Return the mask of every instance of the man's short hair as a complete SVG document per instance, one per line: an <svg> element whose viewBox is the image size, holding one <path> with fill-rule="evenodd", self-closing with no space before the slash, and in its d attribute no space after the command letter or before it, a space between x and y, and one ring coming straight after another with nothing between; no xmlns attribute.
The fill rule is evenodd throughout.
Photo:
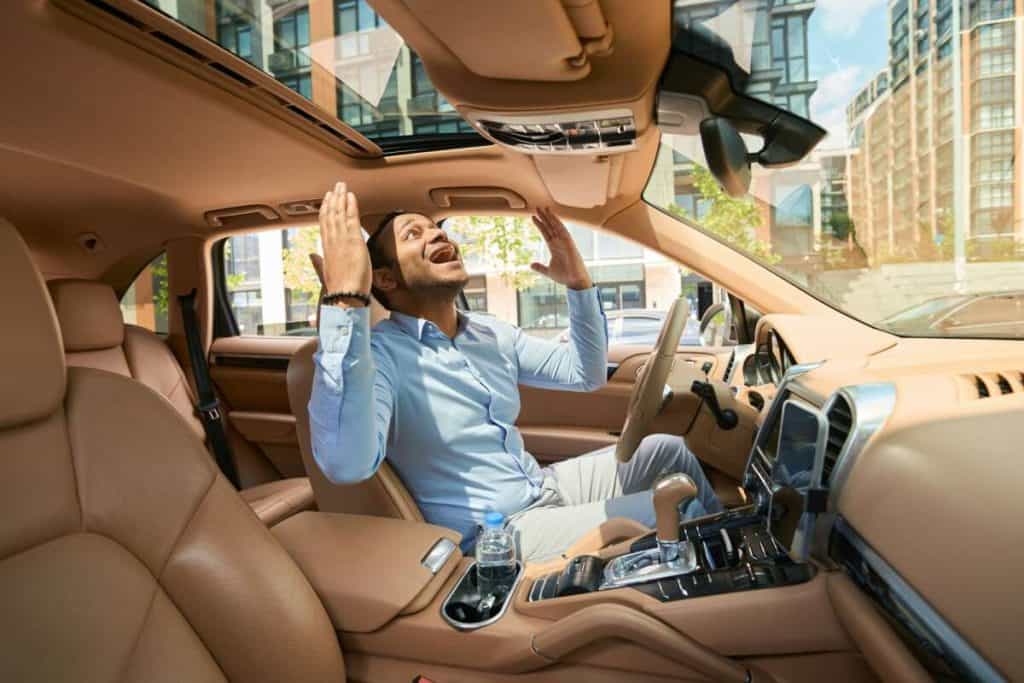
<svg viewBox="0 0 1024 683"><path fill-rule="evenodd" d="M399 209L387 213L378 224L377 229L367 238L366 245L370 258L372 270L393 265L392 259L379 239L387 230L393 227L393 222L398 216L408 212ZM375 287L371 287L371 293L383 306L388 307L386 295Z"/></svg>

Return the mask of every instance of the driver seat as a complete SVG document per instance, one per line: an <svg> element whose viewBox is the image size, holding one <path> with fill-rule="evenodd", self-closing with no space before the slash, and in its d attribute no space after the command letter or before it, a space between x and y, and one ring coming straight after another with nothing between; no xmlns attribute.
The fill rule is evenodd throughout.
<svg viewBox="0 0 1024 683"><path fill-rule="evenodd" d="M0 565L0 681L86 680L97 681L345 681L341 650L327 614L303 573L216 468L195 431L160 395L130 378L90 368L66 367L62 341L51 299L25 245L13 226L0 218L0 307L11 322L0 339Z"/></svg>

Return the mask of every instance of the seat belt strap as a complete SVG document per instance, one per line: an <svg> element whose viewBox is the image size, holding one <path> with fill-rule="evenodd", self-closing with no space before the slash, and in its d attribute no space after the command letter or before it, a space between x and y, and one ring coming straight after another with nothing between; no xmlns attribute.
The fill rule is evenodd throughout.
<svg viewBox="0 0 1024 683"><path fill-rule="evenodd" d="M208 365L201 345L195 308L196 298L196 290L194 289L187 294L178 296L192 372L196 387L198 402L197 409L209 444L220 470L236 489L240 488L238 473L227 436L222 413L210 379Z"/></svg>

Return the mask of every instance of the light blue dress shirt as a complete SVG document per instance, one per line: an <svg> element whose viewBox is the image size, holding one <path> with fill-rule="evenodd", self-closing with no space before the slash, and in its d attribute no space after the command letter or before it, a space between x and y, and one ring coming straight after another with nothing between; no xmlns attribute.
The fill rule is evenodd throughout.
<svg viewBox="0 0 1024 683"><path fill-rule="evenodd" d="M515 425L520 409L518 385L589 392L607 382L607 326L596 289L568 290L570 330L568 344L528 336L518 328L483 313L460 314L457 334L451 340L431 322L398 313L369 330L369 308L323 307L320 322L320 348L315 356L315 376L309 408L313 454L320 468L334 483L351 483L371 478L385 457L398 472L428 521L463 533L463 549L471 548L477 525L489 509L510 516L537 500L544 475L535 458L524 449L523 439Z"/></svg>

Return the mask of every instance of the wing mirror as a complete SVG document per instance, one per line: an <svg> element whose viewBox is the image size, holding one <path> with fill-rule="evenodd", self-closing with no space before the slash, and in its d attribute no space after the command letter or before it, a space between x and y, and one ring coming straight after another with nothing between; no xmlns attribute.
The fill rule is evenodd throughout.
<svg viewBox="0 0 1024 683"><path fill-rule="evenodd" d="M728 119L717 115L701 120L699 127L702 144L709 170L719 182L728 195L739 198L746 195L749 189L751 178L751 162L757 159L757 155L749 153L745 143L737 130Z"/></svg>

